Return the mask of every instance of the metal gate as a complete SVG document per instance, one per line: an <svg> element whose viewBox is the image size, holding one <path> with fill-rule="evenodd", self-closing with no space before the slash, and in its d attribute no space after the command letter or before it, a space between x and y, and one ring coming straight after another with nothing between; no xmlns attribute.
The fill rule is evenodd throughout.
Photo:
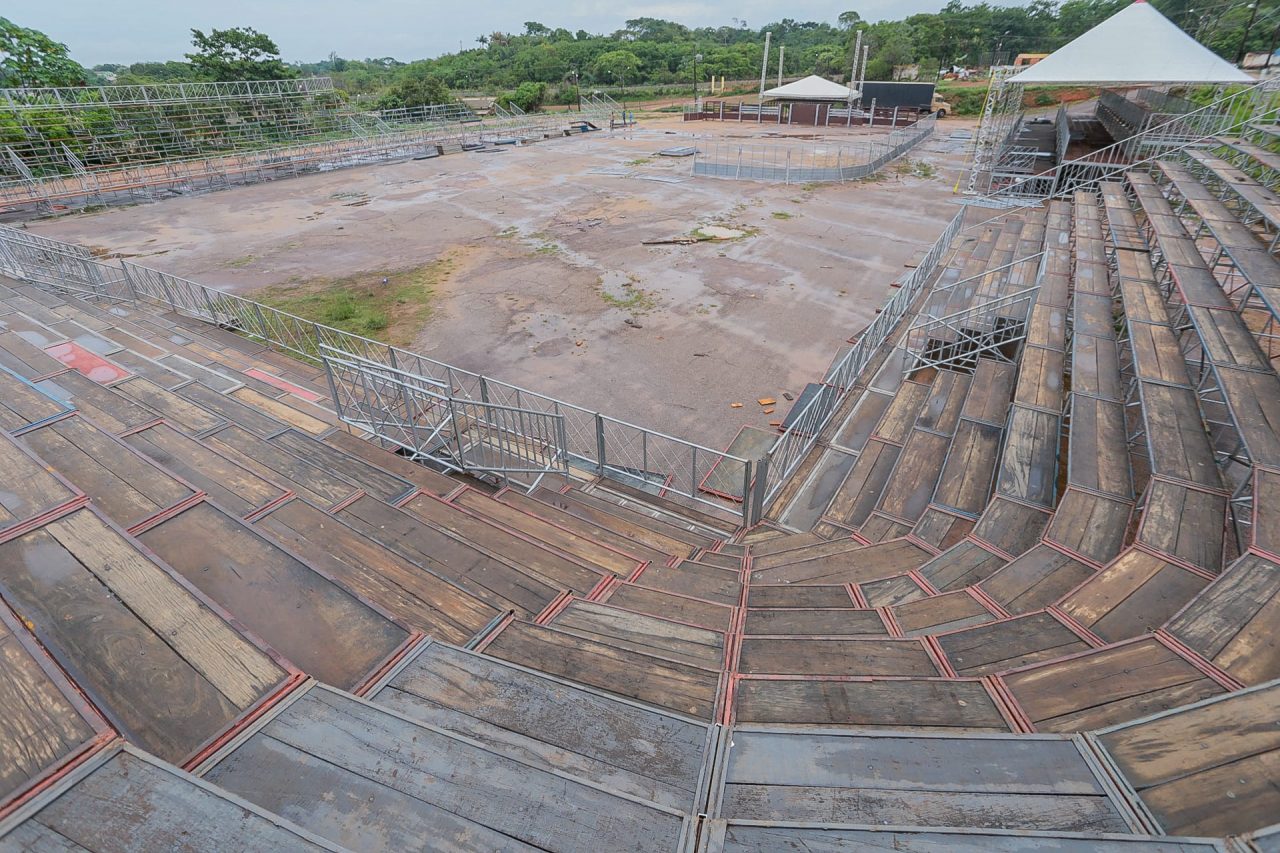
<svg viewBox="0 0 1280 853"><path fill-rule="evenodd" d="M323 345L322 356L339 419L423 458L455 471L498 475L568 473L564 415L455 397L451 388L438 380L410 373Z"/></svg>

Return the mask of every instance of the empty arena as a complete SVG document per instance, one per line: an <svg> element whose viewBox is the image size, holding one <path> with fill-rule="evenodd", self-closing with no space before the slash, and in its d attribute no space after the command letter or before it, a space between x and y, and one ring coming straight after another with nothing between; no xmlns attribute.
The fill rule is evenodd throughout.
<svg viewBox="0 0 1280 853"><path fill-rule="evenodd" d="M794 130L699 120L639 122L603 98L577 114L331 118L248 145L218 124L217 145L177 160L150 160L133 141L101 169L70 151L12 153L61 172L15 176L0 189L0 658L0 849L375 849L627 851L942 850L1274 851L1280 848L1280 287L1280 88L1187 54L1191 69L1152 83L1081 67L1068 46L1030 70L1104 89L1087 110L1028 116L1017 69L994 71L984 121L876 126ZM343 286L358 300L413 284L431 297L391 296L387 321L356 332L294 311ZM1219 85L1207 105L1177 99L1159 86ZM1132 25L1165 32L1149 8Z"/></svg>

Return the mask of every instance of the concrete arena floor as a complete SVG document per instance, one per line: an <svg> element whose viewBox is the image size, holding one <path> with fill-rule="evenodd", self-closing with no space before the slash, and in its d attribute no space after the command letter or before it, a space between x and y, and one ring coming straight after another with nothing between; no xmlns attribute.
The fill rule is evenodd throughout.
<svg viewBox="0 0 1280 853"><path fill-rule="evenodd" d="M420 266L448 256L453 270L436 288L431 315L412 347L434 358L712 447L724 448L744 423L764 427L787 411L784 391L797 396L806 383L818 378L844 343L872 320L895 278L928 246L958 209L953 189L963 168L966 143L947 138L954 129L973 129L972 121L948 120L907 159L930 164L933 177L900 174L890 165L880 181L841 185L778 185L690 177L690 160L653 157L660 147L695 144L690 132L748 141L770 132L768 126L711 122L687 124L669 118L644 122L636 130L542 143L502 151L356 168L30 224L36 233L129 254L140 263L243 294L276 283ZM742 239L682 245L644 246L643 241L682 236L709 224L747 231ZM766 416L756 399L777 397L777 412ZM639 291L630 308L617 305Z"/></svg>

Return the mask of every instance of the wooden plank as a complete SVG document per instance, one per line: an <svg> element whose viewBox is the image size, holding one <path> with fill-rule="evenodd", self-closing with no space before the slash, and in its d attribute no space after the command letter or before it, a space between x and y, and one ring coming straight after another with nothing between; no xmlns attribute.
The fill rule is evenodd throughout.
<svg viewBox="0 0 1280 853"><path fill-rule="evenodd" d="M1072 659L1048 662L1002 676L1010 691L1038 730L1062 732L1088 730L1130 720L1158 711L1197 701L1223 692L1223 688L1155 639L1147 638L1124 644L1098 649Z"/></svg>
<svg viewBox="0 0 1280 853"><path fill-rule="evenodd" d="M506 490L497 496L497 500L524 513L543 518L554 524L613 549L653 563L665 563L673 554L650 547L635 539L629 539L607 528L551 508L527 495L513 490ZM682 546L679 553L687 553Z"/></svg>
<svg viewBox="0 0 1280 853"><path fill-rule="evenodd" d="M1129 458L1128 438L1123 403L1116 401L1110 401L1074 394L1072 398L1069 444L1070 456L1068 471L1068 483L1095 491L1127 499L1132 496L1132 481Z"/></svg>
<svg viewBox="0 0 1280 853"><path fill-rule="evenodd" d="M295 702L207 774L208 779L268 809L294 817L316 831L357 849L399 849L429 839L442 842L446 849L521 849L553 843L562 850L676 850L683 822L680 816L553 772L526 765L456 737L391 714L336 692L317 687ZM349 817L358 802L363 819L354 822ZM608 815L608 820L582 821L583 815Z"/></svg>
<svg viewBox="0 0 1280 853"><path fill-rule="evenodd" d="M1002 426L1006 421L1007 412L1011 397L1016 371L1013 365L986 358L979 358L972 383L962 411L962 417L975 421Z"/></svg>
<svg viewBox="0 0 1280 853"><path fill-rule="evenodd" d="M704 720L709 720L714 714L719 673L638 653L593 643L550 627L521 622L512 622L484 649L487 654L544 672Z"/></svg>
<svg viewBox="0 0 1280 853"><path fill-rule="evenodd" d="M731 630L737 608L644 586L640 584L628 583L615 586L603 601L634 611L676 620L723 632Z"/></svg>
<svg viewBox="0 0 1280 853"><path fill-rule="evenodd" d="M945 435L953 435L972 383L973 375L944 369L939 370L926 400L915 423L914 428L933 431Z"/></svg>
<svg viewBox="0 0 1280 853"><path fill-rule="evenodd" d="M143 533L139 538L192 584L228 610L237 620L312 676L341 687L354 687L408 638L408 632L254 531L207 503L200 503Z"/></svg>
<svg viewBox="0 0 1280 853"><path fill-rule="evenodd" d="M1198 653L1243 682L1253 684L1280 677L1280 647L1275 643L1274 628L1280 618L1280 565L1258 555L1246 555L1235 562L1168 623L1169 632Z"/></svg>
<svg viewBox="0 0 1280 853"><path fill-rule="evenodd" d="M413 719L471 739L531 766L568 772L578 778L683 811L693 806L708 735L706 726L507 664L486 656L432 642L384 687L368 698Z"/></svg>
<svg viewBox="0 0 1280 853"><path fill-rule="evenodd" d="M22 440L64 477L87 495L109 517L125 528L130 528L163 510L190 498L195 492L152 464L147 458L133 452L119 440L93 426L80 417L70 417L25 434Z"/></svg>
<svg viewBox="0 0 1280 853"><path fill-rule="evenodd" d="M937 485L950 442L948 437L920 429L912 431L902 452L902 456L885 488L878 507L895 517L913 521L917 520L927 507Z"/></svg>
<svg viewBox="0 0 1280 853"><path fill-rule="evenodd" d="M849 608L854 606L847 589L842 585L806 585L802 586L753 584L748 591L747 606L753 608Z"/></svg>
<svg viewBox="0 0 1280 853"><path fill-rule="evenodd" d="M938 635L937 640L956 673L962 676L979 676L1059 658L1087 650L1090 645L1048 613L1041 611L1022 616Z"/></svg>
<svg viewBox="0 0 1280 853"><path fill-rule="evenodd" d="M374 604L405 624L449 642L464 643L501 614L502 610L467 592L451 582L407 561L402 557L356 532L339 520L300 500L291 500L254 522L254 526L307 561L356 595Z"/></svg>
<svg viewBox="0 0 1280 853"><path fill-rule="evenodd" d="M892 608L894 619L902 629L905 636L920 636L968 627L993 621L996 617L965 591L957 591L897 605Z"/></svg>
<svg viewBox="0 0 1280 853"><path fill-rule="evenodd" d="M358 492L358 487L337 473L312 464L233 424L204 439L213 449L264 478L288 487L311 502L327 508L342 503Z"/></svg>
<svg viewBox="0 0 1280 853"><path fill-rule="evenodd" d="M990 501L978 523L972 531L974 537L982 540L1009 554L1016 555L1022 554L1037 544L1050 518L1048 513L1026 504L997 496ZM1052 478L1043 481L1051 484L1047 488L1052 489Z"/></svg>
<svg viewBox="0 0 1280 853"><path fill-rule="evenodd" d="M679 662L710 670L719 670L725 667L725 638L722 632L679 623L651 615L628 611L615 606L574 599L548 623L561 631L603 645Z"/></svg>
<svg viewBox="0 0 1280 853"><path fill-rule="evenodd" d="M268 438L284 430L287 424L254 407L206 386L198 381L176 388L174 393L187 400L262 438Z"/></svg>
<svg viewBox="0 0 1280 853"><path fill-rule="evenodd" d="M894 639L834 639L745 637L741 642L738 671L747 674L862 676L936 676L940 673L923 645L916 640Z"/></svg>
<svg viewBox="0 0 1280 853"><path fill-rule="evenodd" d="M1072 349L1072 393L1076 395L1086 395L1113 401L1123 401L1124 391L1120 374L1118 345L1113 339L1081 335L1073 338Z"/></svg>
<svg viewBox="0 0 1280 853"><path fill-rule="evenodd" d="M1227 523L1227 499L1225 495L1196 490L1158 479L1149 486L1145 509L1137 539L1150 547L1213 573L1219 572L1222 568L1224 531Z"/></svg>
<svg viewBox="0 0 1280 853"><path fill-rule="evenodd" d="M1127 826L1071 742L1004 738L920 738L817 735L803 736L738 730L729 757L720 815L732 819L771 821L801 821L930 826L987 826L1088 831L1128 831Z"/></svg>
<svg viewBox="0 0 1280 853"><path fill-rule="evenodd" d="M337 517L360 533L415 564L431 570L499 609L513 609L527 615L537 614L559 594L562 588L510 562L481 551L468 542L442 532L413 516L366 497L359 499L338 513Z"/></svg>
<svg viewBox="0 0 1280 853"><path fill-rule="evenodd" d="M0 561L13 568L0 575L0 592L75 682L90 693L115 727L132 741L164 759L178 761L233 720L242 709L225 696L159 634L113 594L54 534L64 532L66 519L62 519L0 546ZM240 662L241 671L257 669L262 654L241 637L231 635L224 645L201 650L203 660L227 659ZM176 589L157 566L139 570L155 588L143 591L158 598ZM83 557L105 575L110 567L95 551L116 536L99 523L96 543ZM177 614L189 612L192 600L180 591L172 594ZM234 672L234 662L226 670Z"/></svg>
<svg viewBox="0 0 1280 853"><path fill-rule="evenodd" d="M1044 538L1099 564L1105 564L1118 555L1123 548L1133 506L1130 501L1104 497L1078 488L1067 488Z"/></svg>
<svg viewBox="0 0 1280 853"><path fill-rule="evenodd" d="M1020 556L979 584L981 590L1013 614L1029 613L1054 603L1093 574L1094 568L1048 546L1039 545Z"/></svg>
<svg viewBox="0 0 1280 853"><path fill-rule="evenodd" d="M217 504L227 510L243 516L282 497L286 490L223 456L195 439L187 437L167 424L157 425L131 434L124 439L127 444L206 493Z"/></svg>
<svg viewBox="0 0 1280 853"><path fill-rule="evenodd" d="M945 464L938 478L934 502L938 504L976 515L984 508L990 496L1002 431L998 426L965 419L960 421L953 441L945 457Z"/></svg>
<svg viewBox="0 0 1280 853"><path fill-rule="evenodd" d="M1147 432L1147 444L1151 455L1154 473L1212 488L1222 488L1201 416L1197 398L1191 388L1177 388L1154 383L1142 382L1143 411Z"/></svg>
<svg viewBox="0 0 1280 853"><path fill-rule="evenodd" d="M23 450L20 445L6 435L0 434L0 469L5 472L4 488L0 490L0 530L31 520L65 504L76 496L75 492L51 473L52 469L46 467Z"/></svg>
<svg viewBox="0 0 1280 853"><path fill-rule="evenodd" d="M486 520L499 529L516 532L545 543L548 547L608 572L628 578L644 560L632 555L610 548L594 539L557 526L544 519L527 514L469 488L453 499L452 503Z"/></svg>
<svg viewBox="0 0 1280 853"><path fill-rule="evenodd" d="M1023 351L1020 366L1019 377L1014 396L1015 402L1026 406L1055 411L1061 408L1063 389L1063 374L1065 355L1062 350L1028 345ZM1020 410L1014 408L1015 418L1010 427L1017 427L1016 413Z"/></svg>
<svg viewBox="0 0 1280 853"><path fill-rule="evenodd" d="M923 565L918 572L936 589L945 592L962 589L974 585L991 575L1006 564L1006 559L981 547L973 541L964 540Z"/></svg>
<svg viewBox="0 0 1280 853"><path fill-rule="evenodd" d="M996 490L1000 493L1024 502L1050 507L1054 504L1060 418L1056 414L1016 405L1012 407L1008 428L1005 433L1005 446L997 479Z"/></svg>
<svg viewBox="0 0 1280 853"><path fill-rule="evenodd" d="M949 549L966 538L975 526L975 521L971 518L954 514L939 506L931 506L921 517L912 531L915 538L941 550Z"/></svg>
<svg viewBox="0 0 1280 853"><path fill-rule="evenodd" d="M1219 849L1214 842L1151 836L1130 837L1092 833L1063 834L1022 830L947 830L841 827L827 823L776 825L764 823L731 823L710 821L712 841L707 853L772 853L779 850L803 850L812 853L834 853L851 850L890 850L902 853L933 853L942 849L955 853L1020 853L1033 844L1062 853L1210 853ZM724 840L714 837L718 826L724 826Z"/></svg>
<svg viewBox="0 0 1280 853"><path fill-rule="evenodd" d="M143 377L135 377L113 387L118 393L161 415L169 422L189 435L198 435L223 425L227 422L218 415L188 401Z"/></svg>
<svg viewBox="0 0 1280 853"><path fill-rule="evenodd" d="M0 368L0 429L11 431L19 429L33 423L57 416L66 411L63 406L31 385L5 370Z"/></svg>
<svg viewBox="0 0 1280 853"><path fill-rule="evenodd" d="M227 795L212 786L198 782L144 754L122 749L14 828L13 832L0 838L0 847L36 850L179 850L230 849L257 852L337 849L282 819Z"/></svg>
<svg viewBox="0 0 1280 853"><path fill-rule="evenodd" d="M461 485L460 481L380 447L371 440L365 440L341 429L325 436L322 441L341 450L349 455L357 457L414 484L425 491L438 497L443 497L453 492Z"/></svg>
<svg viewBox="0 0 1280 853"><path fill-rule="evenodd" d="M841 609L764 609L752 608L747 610L743 633L748 635L845 636L882 636L888 633L877 611L853 609L851 605Z"/></svg>
<svg viewBox="0 0 1280 853"><path fill-rule="evenodd" d="M363 460L340 451L296 429L288 429L269 439L269 443L286 451L301 459L335 474L356 485L374 497L393 503L409 494L415 487L410 482L383 470Z"/></svg>
<svg viewBox="0 0 1280 853"><path fill-rule="evenodd" d="M871 607L888 607L923 598L928 594L910 575L903 574L876 581L860 584L859 589L862 596Z"/></svg>
<svg viewBox="0 0 1280 853"><path fill-rule="evenodd" d="M39 348L29 343L15 332L0 332L0 365L20 376L31 379L51 374L64 369L62 364Z"/></svg>
<svg viewBox="0 0 1280 853"><path fill-rule="evenodd" d="M585 596L605 577L614 575L601 568L576 559L492 525L439 500L428 496L419 496L404 505L403 510L427 524L481 550L509 561L526 572L535 575L559 589L568 589Z"/></svg>
<svg viewBox="0 0 1280 853"><path fill-rule="evenodd" d="M1140 379L1172 385L1189 386L1189 377L1179 344L1171 329L1165 323L1149 323L1133 322L1131 317L1128 326L1130 347L1134 360L1134 370ZM1130 301L1126 297L1126 311Z"/></svg>
<svg viewBox="0 0 1280 853"><path fill-rule="evenodd" d="M155 413L133 402L114 389L108 389L74 371L69 371L54 378L37 382L37 389L79 410L100 427L117 435L157 418ZM146 381L135 378L125 382Z"/></svg>
<svg viewBox="0 0 1280 853"><path fill-rule="evenodd" d="M752 582L775 583L781 582L826 584L837 583L863 583L915 569L928 560L929 553L907 540L896 540L861 548L854 551L842 551L832 555L814 557L771 569L752 571Z"/></svg>
<svg viewBox="0 0 1280 853"><path fill-rule="evenodd" d="M1009 726L985 688L977 680L869 679L828 681L744 678L737 683L735 694L735 719L737 723L836 726L850 726L860 728L983 731L1008 732Z"/></svg>
<svg viewBox="0 0 1280 853"><path fill-rule="evenodd" d="M332 424L320 416L327 415L333 420L333 416L317 407L311 407L312 413L305 412L302 407L311 405L301 401L294 403L286 402L286 398L275 399L252 388L245 387L231 392L231 396L242 403L266 414L272 418L310 435L319 435L331 428Z"/></svg>
<svg viewBox="0 0 1280 853"><path fill-rule="evenodd" d="M874 432L877 425L895 398L892 394L868 390L858 401L846 420L836 432L832 440L833 444L856 452L861 451Z"/></svg>
<svg viewBox="0 0 1280 853"><path fill-rule="evenodd" d="M26 630L11 619L5 607L0 610L0 802L4 802L44 771L71 755L96 735L95 726L77 707L73 700L73 687L56 673L52 663L33 645L25 646L16 632Z"/></svg>
<svg viewBox="0 0 1280 853"><path fill-rule="evenodd" d="M712 546L713 542L692 541L685 531L681 531L652 520L646 521L632 517L625 517L609 508L604 502L589 500L590 496L577 492L563 494L540 486L531 493L532 498L561 511L610 529L627 538L639 541L648 546L669 553L688 557L696 548Z"/></svg>
<svg viewBox="0 0 1280 853"><path fill-rule="evenodd" d="M649 564L635 580L646 586L683 595L706 600L729 606L736 606L740 600L741 578L739 573L702 565L692 561L682 561L673 566Z"/></svg>
<svg viewBox="0 0 1280 853"><path fill-rule="evenodd" d="M932 385L905 380L877 425L874 434L879 440L900 444L905 442L923 406L930 396L932 389Z"/></svg>

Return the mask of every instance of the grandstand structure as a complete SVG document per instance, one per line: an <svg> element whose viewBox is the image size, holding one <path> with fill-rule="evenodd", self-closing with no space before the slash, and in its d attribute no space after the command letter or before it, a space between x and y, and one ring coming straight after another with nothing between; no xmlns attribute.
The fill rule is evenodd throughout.
<svg viewBox="0 0 1280 853"><path fill-rule="evenodd" d="M1280 124L1268 107L1044 194L1035 204L962 208L860 336L795 407L772 446L757 459L713 450L79 247L0 228L0 849L351 849L731 851L906 849L1273 852L1280 849L1280 246Z"/></svg>
<svg viewBox="0 0 1280 853"><path fill-rule="evenodd" d="M100 205L130 203L393 159L422 158L481 147L495 139L533 141L601 127L621 107L605 95L588 95L580 113L527 115L520 111L498 111L495 117L483 119L461 104L378 111L360 110L325 77L282 80L49 88L0 89L0 213L52 213Z"/></svg>

